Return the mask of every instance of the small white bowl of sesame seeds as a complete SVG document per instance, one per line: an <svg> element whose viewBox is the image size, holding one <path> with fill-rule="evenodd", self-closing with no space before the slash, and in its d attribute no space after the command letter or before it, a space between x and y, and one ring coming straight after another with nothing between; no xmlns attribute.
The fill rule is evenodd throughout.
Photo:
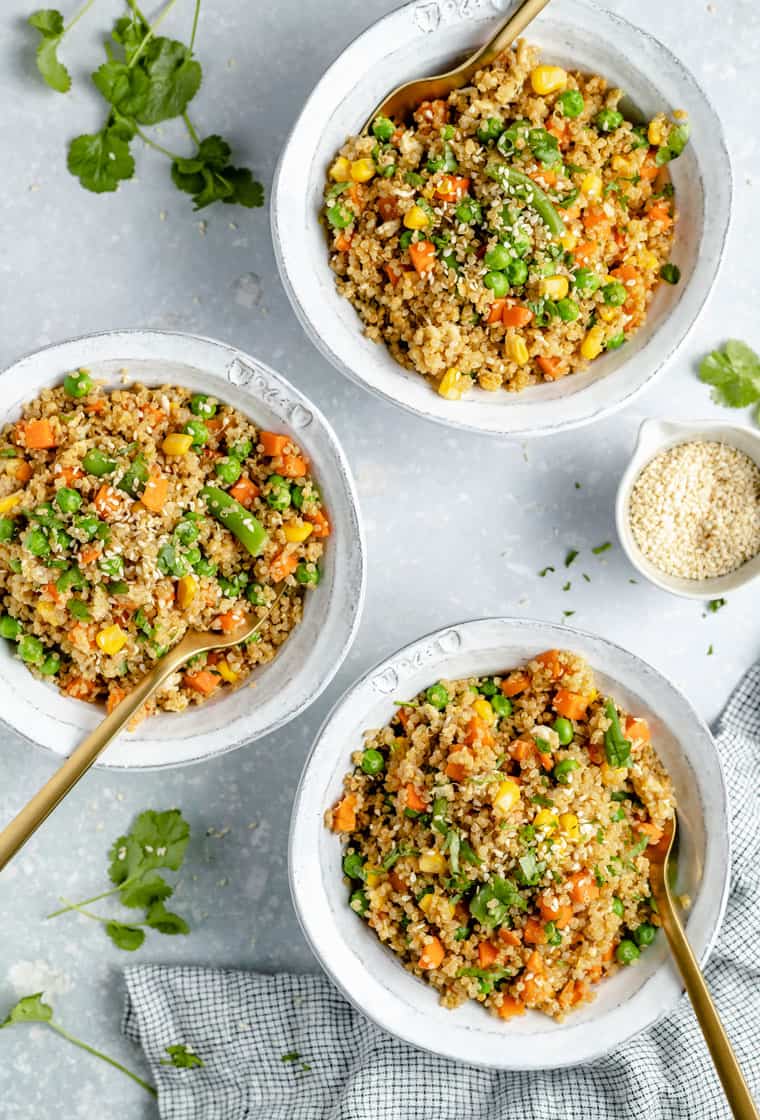
<svg viewBox="0 0 760 1120"><path fill-rule="evenodd" d="M760 575L760 434L752 429L714 421L679 422L650 419L642 424L634 453L619 485L616 504L616 522L620 542L631 563L651 582L666 591L689 598L712 600L734 591Z"/></svg>

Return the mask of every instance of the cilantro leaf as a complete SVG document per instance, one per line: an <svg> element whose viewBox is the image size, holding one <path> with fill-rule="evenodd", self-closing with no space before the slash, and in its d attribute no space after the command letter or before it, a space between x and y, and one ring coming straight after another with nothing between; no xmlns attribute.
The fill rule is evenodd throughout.
<svg viewBox="0 0 760 1120"><path fill-rule="evenodd" d="M132 952L140 948L145 939L145 933L141 928L110 920L105 926L105 931L117 948Z"/></svg>
<svg viewBox="0 0 760 1120"><path fill-rule="evenodd" d="M162 901L157 901L151 905L146 914L146 924L152 929L158 930L160 933L169 935L186 934L190 932L187 922L180 916L167 910Z"/></svg>
<svg viewBox="0 0 760 1120"><path fill-rule="evenodd" d="M134 823L131 834L142 847L143 853L144 869L165 868L176 871L181 867L190 835L190 828L178 808L159 812L149 810L139 815Z"/></svg>
<svg viewBox="0 0 760 1120"><path fill-rule="evenodd" d="M728 407L741 408L749 405L760 399L760 358L749 346L737 340L729 340L721 350L714 350L703 359L699 368L699 378L713 387L712 397L715 402Z"/></svg>
<svg viewBox="0 0 760 1120"><path fill-rule="evenodd" d="M96 193L115 191L122 180L130 179L134 173L134 161L129 150L129 143L114 128L106 127L97 133L80 135L70 143L67 164L69 171L79 179L82 186Z"/></svg>
<svg viewBox="0 0 760 1120"><path fill-rule="evenodd" d="M60 38L64 32L64 20L61 12L55 9L40 9L31 14L28 19L28 23L39 31L44 38Z"/></svg>
<svg viewBox="0 0 760 1120"><path fill-rule="evenodd" d="M136 839L131 835L119 837L113 844L109 854L110 858L109 874L110 880L118 886L139 875L142 861L142 850Z"/></svg>
<svg viewBox="0 0 760 1120"><path fill-rule="evenodd" d="M203 1060L186 1044L169 1045L164 1049L169 1056L169 1060L162 1059L160 1065L171 1065L179 1069L203 1068L205 1064Z"/></svg>
<svg viewBox="0 0 760 1120"><path fill-rule="evenodd" d="M92 81L103 97L123 115L130 117L136 117L147 102L150 82L146 74L139 66L129 67L126 63L116 60L110 60L101 65L92 75Z"/></svg>
<svg viewBox="0 0 760 1120"><path fill-rule="evenodd" d="M181 42L162 37L152 39L141 56L140 67L148 79L145 100L136 117L141 124L153 124L182 115L200 87L202 79L201 65L193 59L188 48Z"/></svg>
<svg viewBox="0 0 760 1120"><path fill-rule="evenodd" d="M112 39L124 48L126 61L129 62L142 43L149 30L148 24L133 10L131 14L120 18L115 21L112 31Z"/></svg>
<svg viewBox="0 0 760 1120"><path fill-rule="evenodd" d="M479 985L480 993L484 995L490 994L493 990L494 986L506 979L511 978L514 974L514 970L506 968L485 969L476 967L467 967L460 969L457 973L457 977L470 977L479 979Z"/></svg>
<svg viewBox="0 0 760 1120"><path fill-rule="evenodd" d="M53 1015L53 1008L43 1002L43 992L21 998L16 1005L12 1007L5 1019L0 1025L0 1029L13 1025L31 1022L49 1022Z"/></svg>
<svg viewBox="0 0 760 1120"><path fill-rule="evenodd" d="M476 892L469 904L470 913L487 929L492 929L506 921L509 909L513 907L523 910L527 909L527 903L515 885L511 880L494 876Z"/></svg>
<svg viewBox="0 0 760 1120"><path fill-rule="evenodd" d="M226 167L225 172L225 177L232 185L234 189L232 196L224 197L222 201L228 204L237 204L249 208L257 208L262 206L264 202L264 189L262 184L253 178L251 171L247 168Z"/></svg>
<svg viewBox="0 0 760 1120"><path fill-rule="evenodd" d="M171 172L172 180L179 189L192 195L196 210L202 209L216 201L242 205L250 208L263 205L264 197L263 186L253 179L250 169L233 167L228 162L231 152L229 145L219 135L212 135L201 140L194 157L177 159L173 162Z"/></svg>
<svg viewBox="0 0 760 1120"><path fill-rule="evenodd" d="M29 16L28 23L41 33L41 39L36 50L36 62L38 70L45 81L52 89L63 93L68 92L71 86L70 73L57 57L57 50L65 31L63 17L59 10L51 9L40 9Z"/></svg>
<svg viewBox="0 0 760 1120"><path fill-rule="evenodd" d="M173 889L160 875L150 872L133 884L126 883L120 893L120 900L123 905L130 908L136 908L147 909L155 903L164 901L172 895Z"/></svg>

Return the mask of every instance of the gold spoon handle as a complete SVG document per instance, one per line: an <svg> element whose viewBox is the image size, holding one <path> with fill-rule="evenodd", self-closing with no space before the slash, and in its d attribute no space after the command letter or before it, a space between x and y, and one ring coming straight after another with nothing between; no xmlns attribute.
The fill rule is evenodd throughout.
<svg viewBox="0 0 760 1120"><path fill-rule="evenodd" d="M545 7L549 0L524 0L520 7L514 12L483 47L468 59L466 65L469 70L478 69L489 64L501 53L511 46L529 24Z"/></svg>
<svg viewBox="0 0 760 1120"><path fill-rule="evenodd" d="M760 1116L754 1102L699 966L684 932L682 925L669 896L661 896L657 900L662 924L678 967L733 1114L736 1120L760 1120Z"/></svg>

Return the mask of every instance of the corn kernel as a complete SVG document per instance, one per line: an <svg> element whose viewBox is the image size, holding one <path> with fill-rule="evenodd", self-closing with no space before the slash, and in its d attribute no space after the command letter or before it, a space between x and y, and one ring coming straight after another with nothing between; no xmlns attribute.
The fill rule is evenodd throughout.
<svg viewBox="0 0 760 1120"><path fill-rule="evenodd" d="M350 166L350 176L353 181L359 183L365 183L370 181L374 176L376 172L374 161L370 158L362 158L352 162Z"/></svg>
<svg viewBox="0 0 760 1120"><path fill-rule="evenodd" d="M473 705L473 709L479 717L489 724L493 723L495 719L494 709L488 700L481 698L476 701Z"/></svg>
<svg viewBox="0 0 760 1120"><path fill-rule="evenodd" d="M448 400L460 400L466 388L469 387L469 379L463 377L460 371L454 368L450 368L443 376L438 386L438 394Z"/></svg>
<svg viewBox="0 0 760 1120"><path fill-rule="evenodd" d="M600 769L602 782L605 786L612 787L619 787L625 780L627 776L627 770L625 767L621 768L615 768L604 762Z"/></svg>
<svg viewBox="0 0 760 1120"><path fill-rule="evenodd" d="M432 893L428 893L419 900L419 906L427 916L434 901L434 896Z"/></svg>
<svg viewBox="0 0 760 1120"><path fill-rule="evenodd" d="M366 887L373 888L379 885L383 878L383 873L380 868L368 865L364 867Z"/></svg>
<svg viewBox="0 0 760 1120"><path fill-rule="evenodd" d="M420 872L431 874L442 874L447 868L447 864L445 858L438 852L431 850L420 855L418 861L418 865Z"/></svg>
<svg viewBox="0 0 760 1120"><path fill-rule="evenodd" d="M599 307L596 312L598 317L605 323L610 323L616 319L618 314L617 309L608 307Z"/></svg>
<svg viewBox="0 0 760 1120"><path fill-rule="evenodd" d="M569 252L575 249L577 242L577 237L571 232L566 230L564 234L560 237L560 242L564 250Z"/></svg>
<svg viewBox="0 0 760 1120"><path fill-rule="evenodd" d="M649 250L642 250L638 256L638 263L641 268L648 270L655 270L659 268L659 260L655 253L654 253Z"/></svg>
<svg viewBox="0 0 760 1120"><path fill-rule="evenodd" d="M579 821L576 814L568 812L564 813L559 816L559 827L564 836L571 840L580 840L580 834Z"/></svg>
<svg viewBox="0 0 760 1120"><path fill-rule="evenodd" d="M594 325L587 333L581 345L581 353L584 359L591 360L597 357L602 351L604 344L604 328L600 325Z"/></svg>
<svg viewBox="0 0 760 1120"><path fill-rule="evenodd" d="M231 667L226 660L220 660L214 667L222 678L229 683L233 683L238 680L238 673L234 670Z"/></svg>
<svg viewBox="0 0 760 1120"><path fill-rule="evenodd" d="M289 524L284 526L284 534L287 541L291 543L300 543L306 540L312 532L314 527L311 523L303 522L304 523Z"/></svg>
<svg viewBox="0 0 760 1120"><path fill-rule="evenodd" d="M616 154L612 159L611 164L613 169L628 177L633 177L636 173L636 168L634 162L630 159Z"/></svg>
<svg viewBox="0 0 760 1120"><path fill-rule="evenodd" d="M407 229L416 230L422 230L429 224L429 216L423 207L415 204L408 210L404 216L404 224Z"/></svg>
<svg viewBox="0 0 760 1120"><path fill-rule="evenodd" d="M100 649L105 653L109 655L113 655L119 652L123 648L127 641L127 634L122 630L120 626L114 624L97 633L96 637L96 641Z"/></svg>
<svg viewBox="0 0 760 1120"><path fill-rule="evenodd" d="M178 579L177 594L177 600L178 606L182 609L186 609L192 602L197 594L198 586L196 579L193 575L189 574Z"/></svg>
<svg viewBox="0 0 760 1120"><path fill-rule="evenodd" d="M649 143L653 146L659 146L664 143L665 137L661 120L655 119L648 124L647 136Z"/></svg>
<svg viewBox="0 0 760 1120"><path fill-rule="evenodd" d="M588 198L594 200L601 198L603 189L603 183L599 174L592 172L584 177L581 184L581 192Z"/></svg>
<svg viewBox="0 0 760 1120"><path fill-rule="evenodd" d="M19 490L1 499L0 500L0 514L5 514L15 507L21 500L23 496L23 492Z"/></svg>
<svg viewBox="0 0 760 1120"><path fill-rule="evenodd" d="M186 454L189 450L192 444L193 437L189 434L179 433L172 433L167 435L162 444L163 453L169 456L180 456Z"/></svg>
<svg viewBox="0 0 760 1120"><path fill-rule="evenodd" d="M527 364L529 360L529 355L527 346L524 339L516 335L509 335L506 340L506 356L520 366Z"/></svg>
<svg viewBox="0 0 760 1120"><path fill-rule="evenodd" d="M500 785L492 803L495 810L505 815L509 813L520 801L520 788L517 782L512 779L505 779Z"/></svg>
<svg viewBox="0 0 760 1120"><path fill-rule="evenodd" d="M548 65L540 65L532 70L530 76L532 88L536 94L545 95L563 90L567 83L568 73L561 67Z"/></svg>
<svg viewBox="0 0 760 1120"><path fill-rule="evenodd" d="M334 161L331 167L329 173L331 179L336 182L344 182L349 179L351 171L351 163L346 157L340 156Z"/></svg>
<svg viewBox="0 0 760 1120"><path fill-rule="evenodd" d="M532 823L536 829L541 829L555 831L558 827L558 818L549 809L543 808L537 813Z"/></svg>
<svg viewBox="0 0 760 1120"><path fill-rule="evenodd" d="M542 278L540 285L540 295L554 300L559 300L565 298L569 290L569 283L567 277L559 275Z"/></svg>
<svg viewBox="0 0 760 1120"><path fill-rule="evenodd" d="M57 620L57 608L53 603L46 600L42 600L38 602L36 609L37 612L43 619L45 621L52 624Z"/></svg>

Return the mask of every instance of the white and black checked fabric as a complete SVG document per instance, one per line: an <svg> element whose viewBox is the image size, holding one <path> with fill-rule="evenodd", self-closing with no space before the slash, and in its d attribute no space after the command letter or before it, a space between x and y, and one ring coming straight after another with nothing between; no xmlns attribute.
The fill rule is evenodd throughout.
<svg viewBox="0 0 760 1120"><path fill-rule="evenodd" d="M259 975L236 971L148 966L127 968L126 1034L143 1047L158 1087L161 1120L577 1120L722 1120L730 1114L689 1002L684 997L673 1015L606 1057L587 1066L555 1072L489 1073L441 1060L397 1042L366 1021L321 976ZM760 685L759 664L745 676L717 724L716 735L728 782L732 813L733 883L723 930L707 969L707 978L754 1095L760 1097ZM188 1043L205 1063L203 1068L184 1070L160 1064L168 1044ZM295 1052L302 1057L282 1061Z"/></svg>

